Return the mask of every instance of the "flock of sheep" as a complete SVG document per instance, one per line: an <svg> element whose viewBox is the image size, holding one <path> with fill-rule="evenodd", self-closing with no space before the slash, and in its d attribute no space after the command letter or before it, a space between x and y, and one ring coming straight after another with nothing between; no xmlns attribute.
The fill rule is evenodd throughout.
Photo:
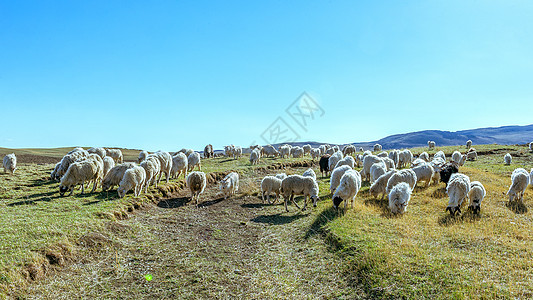
<svg viewBox="0 0 533 300"><path fill-rule="evenodd" d="M250 164L257 164L262 157L302 157L309 154L313 159L319 159L320 170L323 176L330 175L330 190L334 207L338 208L343 201L345 210L349 201L352 207L363 181L369 181L371 185L369 191L372 196L388 197L390 211L395 214L405 212L414 188L419 183L424 181L427 187L432 183L445 182L449 201L446 210L453 215L461 212L460 207L466 199L470 200L469 206L475 213L479 212L481 203L487 192L480 181L471 182L468 176L459 172L459 168L468 160L477 160L477 153L469 139L466 144L468 150L464 155L455 150L448 163L443 151L439 151L431 158L426 151L415 157L409 149L384 152L381 145L376 144L373 150L380 153L375 155L370 151L357 150L354 145L347 145L341 150L338 146L322 145L314 149L310 145L298 146L282 145L277 149L271 145L250 147ZM60 181L59 190L61 196L68 192L72 194L76 187L80 186L83 195L85 185L93 184L92 193L100 185L104 192L118 185L117 192L119 197L124 197L130 189L137 197L151 185L157 186L164 173L168 184L169 179L184 176L192 197L197 206L200 195L204 192L207 183L205 173L201 171L201 155L191 149L183 149L174 153L159 151L151 154L145 151L140 151L137 163L123 162L123 156L120 149L107 149L99 147L87 149L76 148L66 154L56 165L50 175L51 179ZM305 197L302 209L306 209L308 199L316 206L318 199L319 189L314 170L310 168L301 175L288 175L284 173L264 177L261 182L261 193L263 201L270 202L270 195L275 194L275 202L281 194L284 199L285 211L289 200L299 208L293 197L301 195ZM507 193L510 201L521 200L528 185L533 183L533 168L529 174L524 168L517 168L511 175L511 185ZM239 186L239 174L231 171L220 183L220 189L225 199L235 194ZM4 171L13 174L16 169L17 158L14 153L5 156L3 160ZM243 150L240 146L229 145L224 147L224 156L237 159L243 155ZM204 150L204 158L216 157L212 145L207 145ZM504 164L511 164L512 158L508 152L504 157ZM435 141L428 141L428 149L435 149ZM528 146L533 152L533 142ZM354 167L362 167L361 171L357 171ZM193 171L196 166L199 171Z"/></svg>

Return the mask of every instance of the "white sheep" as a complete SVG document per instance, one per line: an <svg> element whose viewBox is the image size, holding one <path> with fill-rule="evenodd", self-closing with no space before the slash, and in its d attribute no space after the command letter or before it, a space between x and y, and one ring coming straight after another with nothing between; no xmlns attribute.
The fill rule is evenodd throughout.
<svg viewBox="0 0 533 300"><path fill-rule="evenodd" d="M339 146L334 146L332 147L334 152L340 151L340 150Z"/></svg>
<svg viewBox="0 0 533 300"><path fill-rule="evenodd" d="M300 208L294 200L294 196L300 195L304 195L304 205L302 210L306 210L307 200L309 198L313 201L313 205L315 208L318 200L319 200L318 196L319 192L319 188L317 182L313 178L299 175L290 175L282 181L281 189L284 199L285 210L288 212L287 203L289 199L293 202L298 209Z"/></svg>
<svg viewBox="0 0 533 300"><path fill-rule="evenodd" d="M342 152L338 151L336 152L334 152L329 158L328 163L328 167L330 171L334 170L335 167L340 160L343 159L343 155Z"/></svg>
<svg viewBox="0 0 533 300"><path fill-rule="evenodd" d="M188 171L190 172L193 170L195 166L198 166L199 171L201 171L201 161L200 154L196 152L194 152L190 154L187 159L188 159Z"/></svg>
<svg viewBox="0 0 533 300"><path fill-rule="evenodd" d="M512 161L512 157L510 153L506 153L508 154L505 154L504 158L504 162L506 165L510 165Z"/></svg>
<svg viewBox="0 0 533 300"><path fill-rule="evenodd" d="M233 158L236 159L240 158L242 155L242 147L240 146L234 146L233 153Z"/></svg>
<svg viewBox="0 0 533 300"><path fill-rule="evenodd" d="M521 168L517 168L512 172L511 177L512 182L508 191L507 194L509 197L509 201L518 200L522 201L524 193L528 185L529 185L530 177L528 173L525 169Z"/></svg>
<svg viewBox="0 0 533 300"><path fill-rule="evenodd" d="M3 159L3 163L4 173L10 172L8 173L13 174L17 168L17 159L14 153L10 154L7 154Z"/></svg>
<svg viewBox="0 0 533 300"><path fill-rule="evenodd" d="M406 209L409 202L412 191L411 187L405 182L401 182L392 187L388 195L389 203L389 208L393 214L402 214L406 212Z"/></svg>
<svg viewBox="0 0 533 300"><path fill-rule="evenodd" d="M159 159L155 156L151 156L149 155L140 165L145 171L145 192L149 191L148 190L149 185L153 184L157 187L158 183L156 179L159 174L161 171L161 165Z"/></svg>
<svg viewBox="0 0 533 300"><path fill-rule="evenodd" d="M84 156L88 156L89 153L81 147L77 147L67 153L67 155L70 154L77 152L85 152L87 155Z"/></svg>
<svg viewBox="0 0 533 300"><path fill-rule="evenodd" d="M384 162L380 162L372 165L370 169L370 183L373 183L378 178L387 172L387 168Z"/></svg>
<svg viewBox="0 0 533 300"><path fill-rule="evenodd" d="M226 157L230 157L233 156L235 146L232 144L230 145L228 145L224 146L225 155Z"/></svg>
<svg viewBox="0 0 533 300"><path fill-rule="evenodd" d="M250 160L251 165L255 165L259 163L259 158L260 160L261 153L259 149L255 149L251 151L249 160Z"/></svg>
<svg viewBox="0 0 533 300"><path fill-rule="evenodd" d="M265 145L261 150L261 155L265 157L275 157L279 155L281 153L276 150L274 146L270 145Z"/></svg>
<svg viewBox="0 0 533 300"><path fill-rule="evenodd" d="M87 150L87 152L91 154L93 153L99 155L102 159L107 156L105 148L99 147L93 147Z"/></svg>
<svg viewBox="0 0 533 300"><path fill-rule="evenodd" d="M374 155L368 155L364 157L363 162L363 168L361 172L362 179L370 181L371 178L370 169L373 164L382 162L384 161L380 158Z"/></svg>
<svg viewBox="0 0 533 300"><path fill-rule="evenodd" d="M262 179L261 184L262 202L263 200L263 204L265 200L265 195L266 195L268 203L272 205L272 203L269 198L271 193L275 193L276 196L275 201L276 203L279 198L282 180L285 178L282 179L275 176L267 176Z"/></svg>
<svg viewBox="0 0 533 300"><path fill-rule="evenodd" d="M158 151L152 154L150 154L155 156L159 159L161 166L161 171L158 178L157 182L159 183L164 172L166 179L166 183L170 182L169 181L170 175L172 168L173 161L172 157L168 152L164 151Z"/></svg>
<svg viewBox="0 0 533 300"><path fill-rule="evenodd" d="M287 145L283 145L279 147L279 153L282 158L290 158L291 146Z"/></svg>
<svg viewBox="0 0 533 300"><path fill-rule="evenodd" d="M139 164L144 161L149 154L147 151L143 150L139 153L139 155L137 160L137 164L138 162Z"/></svg>
<svg viewBox="0 0 533 300"><path fill-rule="evenodd" d="M451 175L450 179L446 188L446 192L449 197L449 202L446 211L449 211L452 216L459 212L460 214L460 207L466 197L467 199L470 188L470 180L468 176L464 174L460 173L455 173Z"/></svg>
<svg viewBox="0 0 533 300"><path fill-rule="evenodd" d="M330 192L333 193L339 184L341 179L345 172L352 169L350 166L344 165L345 166L340 166L340 167L333 170L333 172L331 172L330 181Z"/></svg>
<svg viewBox="0 0 533 300"><path fill-rule="evenodd" d="M396 168L394 161L388 157L383 157L381 158L385 164L387 169L386 170L388 171Z"/></svg>
<svg viewBox="0 0 533 300"><path fill-rule="evenodd" d="M386 194L387 183L391 176L397 172L398 171L394 169L390 171L389 171L377 178L369 188L369 192L371 196L377 197L381 194L382 195L381 200L382 198L382 201Z"/></svg>
<svg viewBox="0 0 533 300"><path fill-rule="evenodd" d="M326 154L332 155L336 152L334 148L329 148L326 150Z"/></svg>
<svg viewBox="0 0 533 300"><path fill-rule="evenodd" d="M477 151L473 150L475 151L469 151L466 155L467 160L473 161L477 160Z"/></svg>
<svg viewBox="0 0 533 300"><path fill-rule="evenodd" d="M374 150L374 152L381 151L382 151L382 146L379 144L375 144L373 148Z"/></svg>
<svg viewBox="0 0 533 300"><path fill-rule="evenodd" d="M278 173L280 174L276 174L275 177L281 180L285 179L287 176L285 173Z"/></svg>
<svg viewBox="0 0 533 300"><path fill-rule="evenodd" d="M123 198L129 190L134 190L134 196L137 197L141 194L142 189L146 182L146 172L144 168L139 166L132 167L134 168L126 170L117 190L119 198Z"/></svg>
<svg viewBox="0 0 533 300"><path fill-rule="evenodd" d="M445 161L446 161L446 158L445 153L441 150L437 152L436 152L433 157L433 159L440 157L441 158Z"/></svg>
<svg viewBox="0 0 533 300"><path fill-rule="evenodd" d="M123 177L125 172L129 169L137 165L134 163L129 162L125 163L116 165L112 168L109 171L104 177L104 178L102 182L102 188L103 192L108 190L114 186L119 184Z"/></svg>
<svg viewBox="0 0 533 300"><path fill-rule="evenodd" d="M310 154L312 147L311 145L307 144L302 147L302 148L304 151L304 155Z"/></svg>
<svg viewBox="0 0 533 300"><path fill-rule="evenodd" d="M206 186L207 180L206 181L206 176L204 172L196 171L190 173L187 177L186 183L189 188L191 192L191 200L195 200L196 206L198 206L198 202L200 194L202 194Z"/></svg>
<svg viewBox="0 0 533 300"><path fill-rule="evenodd" d="M59 168L58 169L56 173L55 171L55 178L52 179L58 180L65 174L71 164L83 158L85 158L89 156L88 152L80 148L75 148L75 149L71 151L67 154L61 159Z"/></svg>
<svg viewBox="0 0 533 300"><path fill-rule="evenodd" d="M313 160L318 159L320 158L321 154L321 153L320 149L316 148L312 148L310 153Z"/></svg>
<svg viewBox="0 0 533 300"><path fill-rule="evenodd" d="M105 177L109 171L109 170L115 166L115 162L111 157L107 156L106 155L103 159L103 176Z"/></svg>
<svg viewBox="0 0 533 300"><path fill-rule="evenodd" d="M459 151L455 151L452 153L451 160L452 161L459 165L460 162L462 158L462 154Z"/></svg>
<svg viewBox="0 0 533 300"><path fill-rule="evenodd" d="M426 152L422 152L419 156L419 158L427 162L431 161L430 160L429 154Z"/></svg>
<svg viewBox="0 0 533 300"><path fill-rule="evenodd" d="M351 154L355 154L356 152L356 147L353 145L349 144L344 147L342 151L344 156L350 155Z"/></svg>
<svg viewBox="0 0 533 300"><path fill-rule="evenodd" d="M483 185L478 181L472 181L470 185L470 190L468 193L468 197L470 200L470 207L473 211L474 214L478 212L479 212L480 208L481 201L483 200L486 194L486 191Z"/></svg>
<svg viewBox="0 0 533 300"><path fill-rule="evenodd" d="M310 168L306 170L302 175L303 176L310 177L314 179L315 181L316 179L316 174L312 168Z"/></svg>
<svg viewBox="0 0 533 300"><path fill-rule="evenodd" d="M352 209L354 205L354 200L357 194L361 187L362 182L361 177L359 172L355 170L347 170L341 178L339 185L336 189L334 194L332 198L333 204L335 209L337 209L342 201L344 201L344 209L346 210L348 201L349 203L350 201Z"/></svg>
<svg viewBox="0 0 533 300"><path fill-rule="evenodd" d="M121 150L119 149L105 149L106 151L106 155L112 157L115 161L117 163L123 163L123 155Z"/></svg>
<svg viewBox="0 0 533 300"><path fill-rule="evenodd" d="M294 159L295 158L300 158L304 156L304 149L298 146L291 148L291 153Z"/></svg>
<svg viewBox="0 0 533 300"><path fill-rule="evenodd" d="M355 156L355 160L356 164L357 167L361 167L363 163L363 155L361 154L359 154Z"/></svg>
<svg viewBox="0 0 533 300"><path fill-rule="evenodd" d="M469 139L466 143L466 149L470 149L472 145L472 141L470 140Z"/></svg>
<svg viewBox="0 0 533 300"><path fill-rule="evenodd" d="M319 148L320 152L321 150L321 155L327 154L326 153L327 149L326 145L320 145Z"/></svg>
<svg viewBox="0 0 533 300"><path fill-rule="evenodd" d="M410 188L413 189L416 184L417 180L416 173L411 169L404 169L392 174L387 183L386 193L389 194L393 187L399 183L401 182L405 182L409 184Z"/></svg>
<svg viewBox="0 0 533 300"><path fill-rule="evenodd" d="M221 180L220 185L220 189L224 195L224 199L227 199L227 197L232 197L230 196L235 195L238 190L239 186L239 177L238 173L234 172L230 172L232 173L227 174L224 179Z"/></svg>
<svg viewBox="0 0 533 300"><path fill-rule="evenodd" d="M425 181L426 182L426 186L430 186L432 180L434 176L435 171L431 164L427 163L425 163L417 166L411 169L416 173L417 182Z"/></svg>
<svg viewBox="0 0 533 300"><path fill-rule="evenodd" d="M434 149L436 145L435 141L428 141L428 147L430 150Z"/></svg>
<svg viewBox="0 0 533 300"><path fill-rule="evenodd" d="M87 182L94 182L93 187L91 193L95 191L96 186L102 175L102 171L97 161L91 159L72 163L69 167L66 172L61 178L59 187L60 195L63 196L66 192L70 191L69 196L72 195L74 189L77 185L81 185L81 194L85 193L84 192L84 184Z"/></svg>
<svg viewBox="0 0 533 300"><path fill-rule="evenodd" d="M57 174L58 174L59 170L61 167L61 161L57 163L52 171L50 175L50 179L53 180L58 180L59 178Z"/></svg>
<svg viewBox="0 0 533 300"><path fill-rule="evenodd" d="M382 152L376 155L377 156L381 158L383 158L388 157L388 153L385 151Z"/></svg>
<svg viewBox="0 0 533 300"><path fill-rule="evenodd" d="M411 164L411 168L413 168L420 165L427 163L425 160L418 158L414 160L413 160Z"/></svg>
<svg viewBox="0 0 533 300"><path fill-rule="evenodd" d="M398 168L399 166L399 150L391 150L389 153L389 158L394 162L395 168Z"/></svg>
<svg viewBox="0 0 533 300"><path fill-rule="evenodd" d="M351 156L347 155L349 156L346 156L342 159L338 161L334 168L334 169L338 167L343 165L347 165L354 169L355 165L355 159Z"/></svg>
<svg viewBox="0 0 533 300"><path fill-rule="evenodd" d="M413 159L413 155L411 151L409 149L405 149L399 153L399 168L405 167L409 167Z"/></svg>
<svg viewBox="0 0 533 300"><path fill-rule="evenodd" d="M183 174L185 179L187 176L188 164L188 160L187 156L183 153L179 153L175 154L172 158L172 160L171 177L175 178L179 178L180 175Z"/></svg>
<svg viewBox="0 0 533 300"><path fill-rule="evenodd" d="M371 151L370 150L366 150L362 155L363 155L363 158L369 155L373 155Z"/></svg>

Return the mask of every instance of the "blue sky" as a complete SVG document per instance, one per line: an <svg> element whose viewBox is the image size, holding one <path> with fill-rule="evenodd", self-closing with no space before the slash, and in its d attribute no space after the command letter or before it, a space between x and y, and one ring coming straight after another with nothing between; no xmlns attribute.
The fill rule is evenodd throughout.
<svg viewBox="0 0 533 300"><path fill-rule="evenodd" d="M113 146L171 151L187 147L198 149L211 142L217 149L228 143L246 146L253 142L264 143L260 136L279 116L305 140L341 143L376 140L387 135L428 129L455 130L504 125L524 125L532 123L533 61L533 1L212 1L56 1L0 1L0 98L4 127L0 134L0 147ZM325 111L302 129L286 114L285 109L305 90Z"/></svg>

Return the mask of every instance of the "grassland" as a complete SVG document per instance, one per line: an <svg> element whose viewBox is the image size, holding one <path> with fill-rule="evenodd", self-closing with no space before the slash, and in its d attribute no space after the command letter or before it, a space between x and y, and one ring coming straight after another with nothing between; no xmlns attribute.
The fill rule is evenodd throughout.
<svg viewBox="0 0 533 300"><path fill-rule="evenodd" d="M531 265L533 250L532 188L528 188L523 205L509 205L505 193L509 185L511 172L517 167L533 168L533 155L521 146L481 145L476 147L480 155L477 161L467 163L460 171L484 184L488 192L478 217L466 212L461 217L451 218L445 213L447 199L443 183L425 188L417 187L405 215L400 217L391 216L386 209L387 203L370 197L366 183L356 198L355 207L342 214L331 209L328 178L319 178L321 200L318 207L306 212L284 212L282 206L252 205L261 202L257 195L258 183L262 176L276 171L265 169L271 164L306 161L301 159L264 159L259 166L251 167L245 158L236 161L223 158L203 161L202 171L211 172L239 171L242 179L239 205L229 206L218 198L215 186L210 190L207 208L216 212L207 219L217 242L200 243L195 239L180 245L180 251L169 249L176 239L199 235L204 231L178 232L171 236L157 234L168 221L172 229L178 217L194 214L192 207L187 206L184 191L166 192L165 187L179 186L176 179L138 199L129 196L119 200L114 192L58 197L58 184L46 179L54 164L21 164L16 176L0 175L0 278L1 296L43 295L43 291L62 291L89 297L104 293L109 297L120 296L126 290L133 290L131 296L169 297L179 295L186 297L260 297L305 298L310 295L332 298L343 297L406 298L531 298L533 294L533 269ZM177 268L158 267L168 282L159 282L157 288L146 292L146 282L124 279L127 274L140 275L140 271L119 262L132 256L143 262L160 259L171 266L170 257L183 263ZM252 248L244 247L230 255L218 253L215 260L206 259L206 252L199 251L186 260L181 256L183 248L222 249L233 242L240 246L244 235L244 243L258 244ZM240 284L234 293L225 294L225 286L236 286L241 278L228 273L215 279L241 256L240 251L249 252L243 269L254 284ZM77 286L68 279L79 275L80 282L99 267L103 267L100 274L104 281L119 283L104 288L93 286L90 282ZM99 244L97 232L116 245L94 250L84 244ZM171 212L158 210L162 202L178 203ZM205 273L179 273L189 263ZM302 281L318 279L328 284L314 284L315 288L306 288ZM511 166L503 165L503 154L511 152L514 158ZM239 211L239 217L229 223L222 219L233 211ZM221 230L241 230L242 234L234 236L215 229L218 223ZM235 224L267 224L263 227L231 227ZM113 228L122 223L128 229L115 235ZM459 147L440 147L430 154L442 149L448 155ZM81 263L89 265L84 271L68 269ZM214 286L208 288L199 278L205 275ZM301 172L302 167L285 169L286 173ZM46 153L61 156L68 148ZM125 157L133 160L137 153L133 151ZM39 150L27 150L32 155L40 155ZM305 252L304 259L294 253ZM427 149L412 149L418 154ZM142 250L130 246L135 242ZM315 258L316 265L308 264ZM10 150L0 149L1 154ZM134 213L137 207L142 213Z"/></svg>

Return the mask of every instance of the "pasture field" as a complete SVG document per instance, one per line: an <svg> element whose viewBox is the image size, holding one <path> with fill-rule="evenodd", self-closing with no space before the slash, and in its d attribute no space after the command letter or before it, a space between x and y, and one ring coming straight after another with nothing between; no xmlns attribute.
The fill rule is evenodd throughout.
<svg viewBox="0 0 533 300"><path fill-rule="evenodd" d="M19 167L14 176L0 173L0 298L140 298L144 297L215 298L416 298L533 298L533 195L533 189L528 186L523 204L509 204L506 193L510 183L510 174L516 167L533 168L533 155L525 146L475 145L479 155L477 161L468 161L459 171L483 183L488 192L477 217L464 209L461 216L450 218L445 210L448 200L443 184L415 188L405 216L391 216L388 212L388 201L370 198L366 182L357 196L354 208L344 213L333 210L329 190L329 179L321 176L317 165L308 158L298 159L264 158L258 166L250 166L247 156L237 160L222 158L202 160L202 170L209 174L210 182L198 209L190 202L182 178L166 182L135 199L130 193L123 199L118 198L115 191L80 194L78 190L70 197L59 197L57 182L49 181L48 176L54 165L71 148L14 150L19 158ZM279 205L262 204L258 185L263 176L283 172L290 174L301 173L311 164L318 177L321 198L317 207L301 212L290 204L288 213ZM240 172L240 190L235 198L223 200L218 192L218 181L230 170ZM442 149L448 157L455 149L464 152L464 147L439 147L430 154ZM508 152L514 156L511 166L503 166L503 155ZM125 160L135 160L138 151L124 151ZM2 156L13 151L0 148ZM414 148L415 155L427 149Z"/></svg>

